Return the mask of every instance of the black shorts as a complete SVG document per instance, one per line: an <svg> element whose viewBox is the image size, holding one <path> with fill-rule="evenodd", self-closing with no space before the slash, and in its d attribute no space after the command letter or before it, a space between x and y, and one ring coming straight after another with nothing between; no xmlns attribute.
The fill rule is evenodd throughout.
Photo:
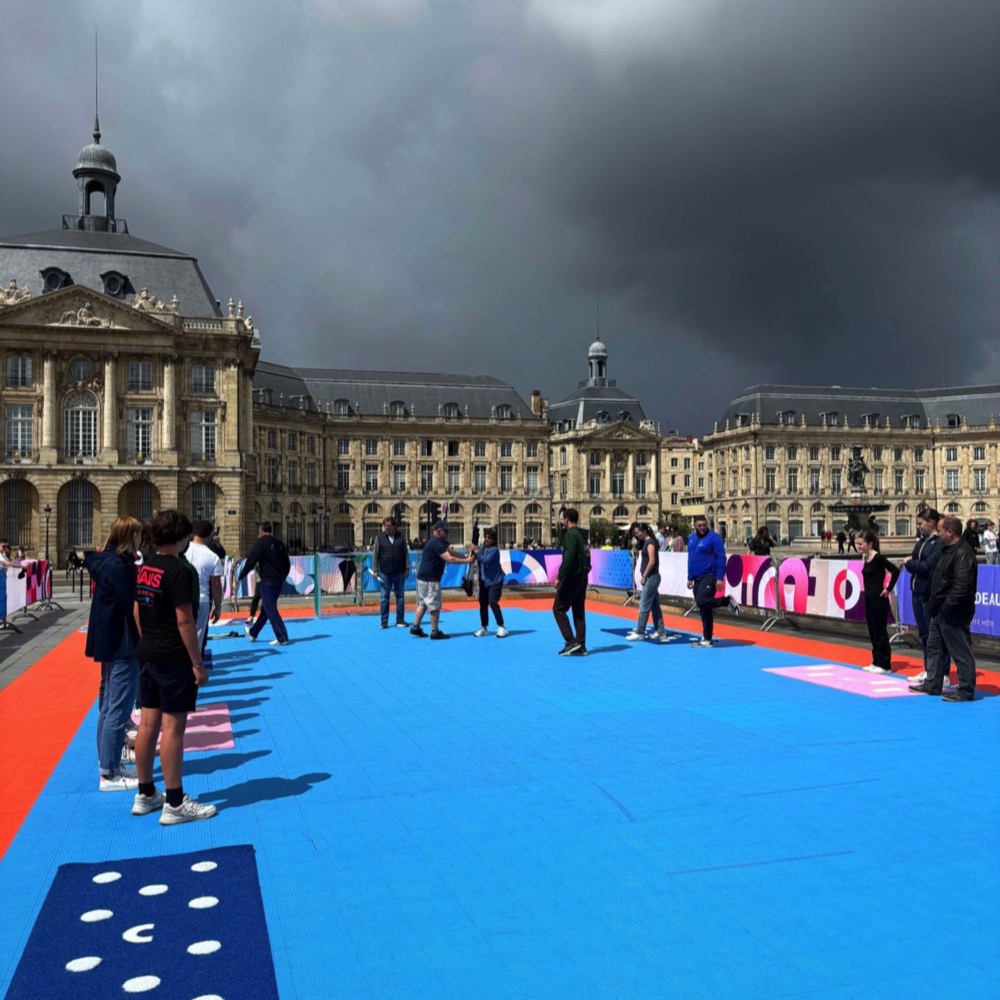
<svg viewBox="0 0 1000 1000"><path fill-rule="evenodd" d="M140 680L139 684L140 700L142 706L170 713L189 713L196 709L197 687L192 666L189 662L176 662L158 663L142 661L140 665Z"/></svg>

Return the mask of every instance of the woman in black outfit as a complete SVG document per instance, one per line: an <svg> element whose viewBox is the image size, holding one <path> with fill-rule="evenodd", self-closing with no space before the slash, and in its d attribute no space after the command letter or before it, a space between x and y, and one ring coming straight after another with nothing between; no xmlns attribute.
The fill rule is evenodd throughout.
<svg viewBox="0 0 1000 1000"><path fill-rule="evenodd" d="M878 536L873 530L865 530L857 538L858 550L864 561L862 573L867 625L872 646L872 663L862 669L868 672L883 674L891 673L891 649L887 629L887 623L890 606L889 595L897 581L900 569L880 553ZM890 580L885 583L887 572Z"/></svg>
<svg viewBox="0 0 1000 1000"><path fill-rule="evenodd" d="M751 538L748 543L749 552L754 555L761 556L769 556L772 548L776 543L766 526L761 526L756 535Z"/></svg>

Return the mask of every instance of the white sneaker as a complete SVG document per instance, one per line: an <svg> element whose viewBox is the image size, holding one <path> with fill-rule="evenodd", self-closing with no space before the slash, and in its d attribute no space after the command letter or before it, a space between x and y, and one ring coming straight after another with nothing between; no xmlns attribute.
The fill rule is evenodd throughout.
<svg viewBox="0 0 1000 1000"><path fill-rule="evenodd" d="M738 603L734 597L730 596L728 600L729 600L729 607L733 615L738 617L740 614L740 607Z"/></svg>
<svg viewBox="0 0 1000 1000"><path fill-rule="evenodd" d="M692 648L711 648L714 644L715 641L703 638L692 642Z"/></svg>
<svg viewBox="0 0 1000 1000"><path fill-rule="evenodd" d="M109 778L101 776L99 787L100 792L125 791L135 791L138 787L138 779L134 777L129 777L119 774Z"/></svg>
<svg viewBox="0 0 1000 1000"><path fill-rule="evenodd" d="M482 627L473 633L475 637L481 637L485 636L489 634L489 629L486 627Z"/></svg>
<svg viewBox="0 0 1000 1000"><path fill-rule="evenodd" d="M509 635L508 630L503 626L499 626L495 637L502 639Z"/></svg>
<svg viewBox="0 0 1000 1000"><path fill-rule="evenodd" d="M244 629L247 639L252 642L256 641L256 636L251 634L251 625L245 625Z"/></svg>
<svg viewBox="0 0 1000 1000"><path fill-rule="evenodd" d="M951 689L956 686L951 682L950 678L947 674L943 679L942 686L943 689Z"/></svg>
<svg viewBox="0 0 1000 1000"><path fill-rule="evenodd" d="M626 641L637 641L641 640L645 638L645 634L634 629L625 635Z"/></svg>
<svg viewBox="0 0 1000 1000"><path fill-rule="evenodd" d="M269 645L274 646L285 646L290 644L290 640L284 640L274 639L269 642Z"/></svg>
<svg viewBox="0 0 1000 1000"><path fill-rule="evenodd" d="M160 825L172 825L207 819L215 816L217 812L215 805L203 805L185 795L182 804L174 808L164 801L160 821Z"/></svg>
<svg viewBox="0 0 1000 1000"><path fill-rule="evenodd" d="M927 670L922 670L919 674L910 679L910 683L918 684L923 682L927 680Z"/></svg>
<svg viewBox="0 0 1000 1000"><path fill-rule="evenodd" d="M152 796L147 796L137 792L135 796L131 812L135 816L146 815L152 812L161 810L165 802L165 795L157 789Z"/></svg>
<svg viewBox="0 0 1000 1000"><path fill-rule="evenodd" d="M862 668L863 671L875 674L892 674L891 670L874 664L870 664Z"/></svg>
<svg viewBox="0 0 1000 1000"><path fill-rule="evenodd" d="M121 757L121 763L124 765L135 765L135 753L134 748L130 748L128 745L124 745L122 750Z"/></svg>
<svg viewBox="0 0 1000 1000"><path fill-rule="evenodd" d="M137 729L133 728L126 729L125 738L125 745L130 749L134 749L135 742L137 734Z"/></svg>

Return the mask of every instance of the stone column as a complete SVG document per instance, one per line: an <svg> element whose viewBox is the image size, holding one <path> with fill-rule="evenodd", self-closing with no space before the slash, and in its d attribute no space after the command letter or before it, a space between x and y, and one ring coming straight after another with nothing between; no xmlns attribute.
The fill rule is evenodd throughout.
<svg viewBox="0 0 1000 1000"><path fill-rule="evenodd" d="M176 356L166 356L164 360L163 391L163 413L161 449L163 453L163 461L171 464L175 463L177 446L176 437L176 407L175 380Z"/></svg>
<svg viewBox="0 0 1000 1000"><path fill-rule="evenodd" d="M45 453L42 457L42 462L53 462L57 460L58 441L57 436L57 419L59 408L56 391L56 356L54 351L46 351L43 356L44 360L43 389L44 394L42 419L42 448Z"/></svg>
<svg viewBox="0 0 1000 1000"><path fill-rule="evenodd" d="M117 462L117 404L116 381L116 353L112 352L104 355L104 402L103 415L102 460Z"/></svg>

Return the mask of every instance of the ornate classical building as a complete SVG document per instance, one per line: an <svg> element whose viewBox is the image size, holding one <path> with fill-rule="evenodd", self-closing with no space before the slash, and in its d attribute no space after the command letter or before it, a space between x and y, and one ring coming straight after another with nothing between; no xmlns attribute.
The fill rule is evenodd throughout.
<svg viewBox="0 0 1000 1000"><path fill-rule="evenodd" d="M252 534L256 476L252 451L251 386L260 346L250 318L234 303L223 313L192 256L133 237L115 211L119 174L114 156L101 142L96 120L93 141L82 150L73 173L79 188L78 214L62 216L62 228L0 240L0 346L3 356L2 408L6 441L0 461L0 529L15 545L62 560L69 550L97 547L119 512L148 517L158 508L177 506L219 522L227 538L245 543Z"/></svg>
<svg viewBox="0 0 1000 1000"><path fill-rule="evenodd" d="M658 522L661 516L660 436L653 422L646 418L639 401L621 389L607 374L608 351L599 334L588 349L588 376L569 397L549 407L549 458L552 475L553 506L578 508L584 526L597 518L606 519L623 528L634 520Z"/></svg>
<svg viewBox="0 0 1000 1000"><path fill-rule="evenodd" d="M429 529L446 503L452 545L471 541L475 525L498 525L501 545L516 546L528 539L548 539L551 529L545 401L534 391L530 406L509 385L489 376L294 368L261 362L254 378L253 416L255 451L258 457L254 517L279 523L294 550L318 547L368 545L388 514L395 517L407 536L429 537Z"/></svg>
<svg viewBox="0 0 1000 1000"><path fill-rule="evenodd" d="M829 505L848 499L847 461L854 447L859 446L868 470L866 487L869 498L889 505L887 512L875 516L884 535L913 536L917 509L926 504L959 517L1000 520L1000 385L934 389L895 390L754 385L732 401L712 433L703 439L706 510L717 524L726 524L730 537L747 537L765 522L778 539L817 535L824 529L839 530L846 517L829 510Z"/></svg>

